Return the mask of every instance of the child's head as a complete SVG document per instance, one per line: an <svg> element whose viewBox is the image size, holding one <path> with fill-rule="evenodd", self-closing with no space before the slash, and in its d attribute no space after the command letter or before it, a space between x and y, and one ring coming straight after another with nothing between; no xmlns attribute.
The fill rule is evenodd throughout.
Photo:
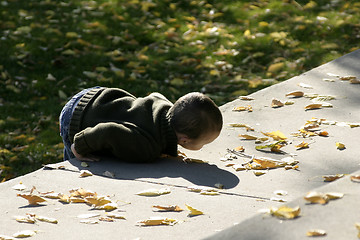
<svg viewBox="0 0 360 240"><path fill-rule="evenodd" d="M170 116L170 123L176 132L178 139L178 144L189 150L197 150L201 149L203 145L207 144L215 140L220 133L223 124L222 115L219 109L211 99L202 93L194 92L185 95L177 100L169 110Z"/></svg>

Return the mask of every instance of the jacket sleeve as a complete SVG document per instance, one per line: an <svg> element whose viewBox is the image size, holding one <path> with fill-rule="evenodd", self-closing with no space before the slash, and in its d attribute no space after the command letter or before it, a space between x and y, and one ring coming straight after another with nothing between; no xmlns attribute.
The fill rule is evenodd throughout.
<svg viewBox="0 0 360 240"><path fill-rule="evenodd" d="M116 157L125 161L132 162L150 162L155 160L161 155L161 147L150 134L130 123L119 124L119 123L110 122L108 123L101 123L91 128L87 128L76 134L74 138L75 150L80 154L85 156L90 153L99 151L104 152L111 152Z"/></svg>

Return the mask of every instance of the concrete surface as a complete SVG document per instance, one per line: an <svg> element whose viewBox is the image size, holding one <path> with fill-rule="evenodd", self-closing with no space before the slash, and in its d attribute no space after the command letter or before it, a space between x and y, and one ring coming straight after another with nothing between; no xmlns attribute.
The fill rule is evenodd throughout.
<svg viewBox="0 0 360 240"><path fill-rule="evenodd" d="M330 121L360 123L360 86L327 74L330 73L342 76L354 75L360 78L360 49L306 73L252 94L253 101L236 100L220 107L224 116L224 128L219 138L198 152L184 151L189 157L207 160L209 164L187 163L174 159L164 159L154 164L128 164L106 158L85 168L75 159L57 164L52 169L44 168L24 176L0 184L0 235L11 235L20 230L31 229L39 232L30 239L200 239L208 237L215 239L303 239L308 228L323 228L328 231L327 239L356 239L356 230L354 226L359 203L359 186L345 178L329 183L324 182L322 176L330 174L349 174L359 170L359 143L360 127L354 127L320 124L321 129L329 133L328 137L315 136L310 138L292 137L291 133L295 132L311 118L324 118ZM19 192L11 187L21 182L27 186L26 194L34 185L39 192L52 191L66 193L71 189L78 187L94 191L101 195L107 195L119 205L119 209L112 211L124 215L126 220L88 224L81 223L77 215L95 212L105 216L104 210L93 210L87 205L78 203L64 204L52 199L39 206L29 206L26 200L16 196ZM225 166L230 162L240 164L250 159L240 157L231 161L220 161L227 153L227 148L231 149L243 145L246 154L258 157L269 157L278 160L292 155L299 162L297 170L271 169L261 176L255 176L253 171L236 171L231 167ZM274 190L285 190L289 194L283 197L291 205L299 205L303 210L300 218L289 221L282 221L256 213L260 209L280 206L285 203L269 200L276 196ZM252 134L263 138L262 132L271 132L281 130L288 139L282 153L274 153L255 150L255 141L242 139L238 134ZM302 199L306 192L318 188L346 193L345 198L330 202L326 206L306 205ZM328 101L333 107L305 111L304 107L312 102L309 98L289 98L284 95L293 90L300 90L308 94L333 95L337 99ZM153 216L161 216L180 220L173 226L160 226L142 227L137 225L137 221L146 219ZM14 220L14 216L24 216L27 212L58 219L58 224L38 222L34 224L20 223ZM210 196L188 191L187 186L197 185L213 187L217 183L222 183L226 189L220 190L220 195ZM137 192L151 188L163 188L170 187L172 193L155 197L137 196ZM175 204L186 210L182 212L153 212L152 205L170 205ZM288 105L278 108L271 108L271 98L294 101L294 105ZM197 208L206 214L189 218L184 204ZM248 132L243 128L230 127L232 123L248 124L255 129ZM252 105L253 111L233 112L233 107ZM79 179L79 171L85 169L90 171L95 175ZM303 141L310 143L309 148L297 151L295 146ZM336 147L335 142L345 143L346 149L340 151ZM114 174L114 178L102 176L106 170ZM299 83L311 85L311 89L300 87ZM349 235L338 235L334 232L345 232ZM334 79L333 82L322 80L325 78ZM62 169L55 168L62 165Z"/></svg>

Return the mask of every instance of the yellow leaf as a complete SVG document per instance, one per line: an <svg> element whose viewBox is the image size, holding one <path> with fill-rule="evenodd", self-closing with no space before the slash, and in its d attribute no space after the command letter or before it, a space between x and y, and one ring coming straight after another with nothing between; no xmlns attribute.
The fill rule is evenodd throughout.
<svg viewBox="0 0 360 240"><path fill-rule="evenodd" d="M26 230L18 232L14 234L13 233L13 237L18 238L24 238L31 237L35 235L36 235L37 231L29 230Z"/></svg>
<svg viewBox="0 0 360 240"><path fill-rule="evenodd" d="M245 150L246 149L242 146L237 146L239 147L234 148L235 151L244 152Z"/></svg>
<svg viewBox="0 0 360 240"><path fill-rule="evenodd" d="M266 27L270 24L268 22L262 21L257 24L261 27Z"/></svg>
<svg viewBox="0 0 360 240"><path fill-rule="evenodd" d="M328 200L333 200L338 199L343 197L344 195L343 193L333 192L329 192L324 194L330 199Z"/></svg>
<svg viewBox="0 0 360 240"><path fill-rule="evenodd" d="M254 98L249 96L241 96L238 98L242 100L249 101L254 100Z"/></svg>
<svg viewBox="0 0 360 240"><path fill-rule="evenodd" d="M269 158L263 157L259 157L261 158L255 158L254 157L253 162L257 164L251 164L251 168L254 169L259 170L266 169L270 169L275 168L282 167L288 164L285 161L277 160Z"/></svg>
<svg viewBox="0 0 360 240"><path fill-rule="evenodd" d="M176 224L177 220L168 218L160 217L152 217L146 220L143 220L136 222L143 225L144 226L148 226L165 225L172 225Z"/></svg>
<svg viewBox="0 0 360 240"><path fill-rule="evenodd" d="M252 108L249 104L248 106L244 106L236 107L231 111L245 111L252 112Z"/></svg>
<svg viewBox="0 0 360 240"><path fill-rule="evenodd" d="M293 219L299 216L300 214L300 207L296 206L298 207L293 208L286 206L282 206L278 208L270 208L270 211L271 215L275 216L281 219Z"/></svg>
<svg viewBox="0 0 360 240"><path fill-rule="evenodd" d="M244 134L240 134L239 137L242 137L248 140L255 140L259 138L257 137L252 135Z"/></svg>
<svg viewBox="0 0 360 240"><path fill-rule="evenodd" d="M210 72L210 75L215 76L220 76L220 72L218 70L214 69L213 68Z"/></svg>
<svg viewBox="0 0 360 240"><path fill-rule="evenodd" d="M84 177L93 176L93 175L90 171L86 170L81 170L80 172L80 176L79 177L83 178Z"/></svg>
<svg viewBox="0 0 360 240"><path fill-rule="evenodd" d="M279 130L275 131L266 133L262 132L263 135L264 133L264 135L272 138L276 141L285 140L288 138L280 131Z"/></svg>
<svg viewBox="0 0 360 240"><path fill-rule="evenodd" d="M136 193L137 195L144 196L161 196L159 195L169 194L171 192L170 188L163 188L161 189L150 189L146 190Z"/></svg>
<svg viewBox="0 0 360 240"><path fill-rule="evenodd" d="M77 38L78 36L79 35L75 32L67 32L66 34L66 38Z"/></svg>
<svg viewBox="0 0 360 240"><path fill-rule="evenodd" d="M85 198L86 203L97 206L102 206L112 202L110 198L106 196L90 196Z"/></svg>
<svg viewBox="0 0 360 240"><path fill-rule="evenodd" d="M309 148L309 144L303 141L303 142L295 146L298 150L299 149Z"/></svg>
<svg viewBox="0 0 360 240"><path fill-rule="evenodd" d="M200 194L203 195L218 195L221 193L215 192L201 191Z"/></svg>
<svg viewBox="0 0 360 240"><path fill-rule="evenodd" d="M266 172L264 171L254 171L253 174L254 172L255 176L260 176L266 174Z"/></svg>
<svg viewBox="0 0 360 240"><path fill-rule="evenodd" d="M287 93L286 96L299 97L300 97L304 96L304 92L300 91L294 91Z"/></svg>
<svg viewBox="0 0 360 240"><path fill-rule="evenodd" d="M63 203L70 203L70 198L67 194L63 194L61 195L60 196L59 201Z"/></svg>
<svg viewBox="0 0 360 240"><path fill-rule="evenodd" d="M321 103L312 103L314 104L310 104L306 106L305 105L305 110L319 109L323 106L322 105Z"/></svg>
<svg viewBox="0 0 360 240"><path fill-rule="evenodd" d="M326 236L327 234L325 230L319 229L314 229L310 230L305 234L310 237L315 236Z"/></svg>
<svg viewBox="0 0 360 240"><path fill-rule="evenodd" d="M15 218L16 221L22 223L28 223L33 224L37 221L36 220L32 214L27 214L27 216L19 216Z"/></svg>
<svg viewBox="0 0 360 240"><path fill-rule="evenodd" d="M180 212L184 210L179 207L180 206L174 205L170 205L166 206L162 205L155 205L151 207L161 210L159 211L169 211Z"/></svg>
<svg viewBox="0 0 360 240"><path fill-rule="evenodd" d="M24 198L28 200L30 206L31 205L38 205L38 203L43 202L47 201L46 200L39 196L31 194L18 194L16 195Z"/></svg>
<svg viewBox="0 0 360 240"><path fill-rule="evenodd" d="M337 149L342 150L346 148L344 144L339 142L336 142L336 145Z"/></svg>
<svg viewBox="0 0 360 240"><path fill-rule="evenodd" d="M187 187L188 190L194 192L206 192L204 191L209 192L217 192L218 190L214 188L210 187L202 186L193 185L195 186L191 186Z"/></svg>
<svg viewBox="0 0 360 240"><path fill-rule="evenodd" d="M58 220L54 218L51 218L43 216L36 216L38 215L35 216L36 220L40 221L45 222L56 224L58 223Z"/></svg>
<svg viewBox="0 0 360 240"><path fill-rule="evenodd" d="M357 235L359 239L360 237L360 223L355 223L355 226L358 231L358 235Z"/></svg>
<svg viewBox="0 0 360 240"><path fill-rule="evenodd" d="M307 195L303 198L307 201L311 203L315 203L326 204L330 200L328 196L324 194L312 191L312 192L307 193Z"/></svg>
<svg viewBox="0 0 360 240"><path fill-rule="evenodd" d="M185 204L188 210L190 211L189 216L193 216L201 215L205 214L201 211L186 204Z"/></svg>
<svg viewBox="0 0 360 240"><path fill-rule="evenodd" d="M280 63L276 63L272 64L269 66L267 71L271 73L275 73L280 71L284 66L285 64L282 62L278 62Z"/></svg>
<svg viewBox="0 0 360 240"><path fill-rule="evenodd" d="M95 206L94 209L101 210L110 211L114 210L118 208L117 204L115 202L111 202L100 206Z"/></svg>
<svg viewBox="0 0 360 240"><path fill-rule="evenodd" d="M125 217L119 214L115 213L106 213L107 216L111 218L118 219L127 219Z"/></svg>

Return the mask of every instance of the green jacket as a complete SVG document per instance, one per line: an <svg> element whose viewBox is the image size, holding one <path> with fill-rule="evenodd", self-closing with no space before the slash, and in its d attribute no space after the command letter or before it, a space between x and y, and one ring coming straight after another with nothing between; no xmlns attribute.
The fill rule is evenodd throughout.
<svg viewBox="0 0 360 240"><path fill-rule="evenodd" d="M137 98L124 90L116 88L101 88L92 90L81 98L74 111L70 124L69 134L71 143L75 143L75 148L78 153L85 156L88 154L103 155L111 155L122 160L130 162L151 162L159 158L161 154L177 156L177 137L169 122L168 110L173 105L164 96L158 93L153 93L146 97L141 98Z"/></svg>

